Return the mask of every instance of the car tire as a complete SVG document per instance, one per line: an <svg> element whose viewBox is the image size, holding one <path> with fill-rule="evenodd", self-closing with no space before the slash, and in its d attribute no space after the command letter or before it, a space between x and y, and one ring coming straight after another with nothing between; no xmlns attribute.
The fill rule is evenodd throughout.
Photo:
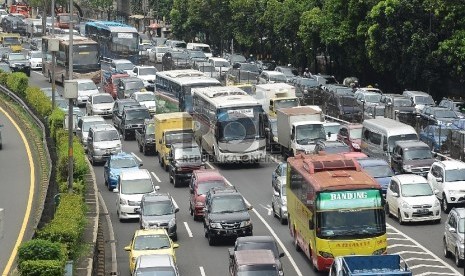
<svg viewBox="0 0 465 276"><path fill-rule="evenodd" d="M457 267L461 267L462 266L464 261L460 259L460 255L458 247L457 249L456 247L455 252L454 261Z"/></svg>
<svg viewBox="0 0 465 276"><path fill-rule="evenodd" d="M404 225L405 223L403 220L400 210L399 208L398 213L398 221L400 225Z"/></svg>
<svg viewBox="0 0 465 276"><path fill-rule="evenodd" d="M169 177L169 182L172 183L174 182L171 174L171 172L170 170Z"/></svg>
<svg viewBox="0 0 465 276"><path fill-rule="evenodd" d="M447 199L444 193L443 196L441 200L441 207L442 209L446 214L450 212L451 208L450 204L448 204Z"/></svg>
<svg viewBox="0 0 465 276"><path fill-rule="evenodd" d="M174 241L177 241L178 239L177 233L175 233L171 239Z"/></svg>
<svg viewBox="0 0 465 276"><path fill-rule="evenodd" d="M122 132L124 142L125 141L127 141L127 137L128 139L127 134L126 130L123 129Z"/></svg>
<svg viewBox="0 0 465 276"><path fill-rule="evenodd" d="M385 203L385 212L387 216L391 218L392 216L392 214L390 212L388 203Z"/></svg>
<svg viewBox="0 0 465 276"><path fill-rule="evenodd" d="M179 186L179 180L176 176L176 175L173 174L173 186L176 188L180 187Z"/></svg>
<svg viewBox="0 0 465 276"><path fill-rule="evenodd" d="M209 246L213 246L216 245L217 241L217 239L210 234L207 234L208 237L207 237L209 245Z"/></svg>
<svg viewBox="0 0 465 276"><path fill-rule="evenodd" d="M146 146L142 146L142 152L145 157L146 155L147 157L148 153Z"/></svg>
<svg viewBox="0 0 465 276"><path fill-rule="evenodd" d="M280 212L279 219L281 224L284 225L286 225L287 221L284 217L283 219L283 215L281 210Z"/></svg>
<svg viewBox="0 0 465 276"><path fill-rule="evenodd" d="M272 212L274 217L278 218L278 217L275 211L274 203L272 201Z"/></svg>
<svg viewBox="0 0 465 276"><path fill-rule="evenodd" d="M443 241L443 251L444 251L443 253L445 258L449 258L451 257L451 253L448 249L447 246L446 239L444 236Z"/></svg>

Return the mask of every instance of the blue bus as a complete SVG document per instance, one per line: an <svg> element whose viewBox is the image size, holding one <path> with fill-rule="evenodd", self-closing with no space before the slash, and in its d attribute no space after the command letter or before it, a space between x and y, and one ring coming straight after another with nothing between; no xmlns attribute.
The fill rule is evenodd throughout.
<svg viewBox="0 0 465 276"><path fill-rule="evenodd" d="M103 58L116 59L127 59L135 64L139 64L139 35L136 28L122 23L110 21L94 21L85 23L85 35L96 41L100 46L100 52Z"/></svg>

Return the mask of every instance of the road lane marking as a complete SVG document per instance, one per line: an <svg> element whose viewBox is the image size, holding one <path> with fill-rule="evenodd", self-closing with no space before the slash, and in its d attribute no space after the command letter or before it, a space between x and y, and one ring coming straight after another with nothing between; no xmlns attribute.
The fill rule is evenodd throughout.
<svg viewBox="0 0 465 276"><path fill-rule="evenodd" d="M179 208L178 204L177 203L174 199L175 198L171 197L172 199L173 204L175 208Z"/></svg>
<svg viewBox="0 0 465 276"><path fill-rule="evenodd" d="M201 275L202 276L206 276L203 266L201 266L199 267Z"/></svg>
<svg viewBox="0 0 465 276"><path fill-rule="evenodd" d="M189 227L187 222L183 222L189 237L192 238L193 236L193 234L190 228L191 227Z"/></svg>
<svg viewBox="0 0 465 276"><path fill-rule="evenodd" d="M294 259L283 243L275 232L262 216L261 216L255 208L253 208L252 211L260 220L265 226L280 246L285 254L288 258L295 271L297 276L303 276L303 275L296 263ZM234 186L225 176L225 182L230 186ZM244 196L243 196L244 200L244 201L248 206L252 206Z"/></svg>
<svg viewBox="0 0 465 276"><path fill-rule="evenodd" d="M263 204L259 204L260 206L266 210L267 210L268 214L268 216L271 216L272 214L272 209L270 205L264 206Z"/></svg>
<svg viewBox="0 0 465 276"><path fill-rule="evenodd" d="M206 165L207 165L211 168L209 169L215 169L207 160Z"/></svg>
<svg viewBox="0 0 465 276"><path fill-rule="evenodd" d="M18 132L24 144L26 151L30 167L30 182L28 198L25 215L23 218L23 220L19 234L7 263L2 275L9 275L12 266L16 257L18 249L23 240L28 223L31 212L34 195L35 187L35 168L34 161L32 157L31 150L27 141L26 137L20 128L10 115L2 108L0 106L0 111L7 117L14 126Z"/></svg>
<svg viewBox="0 0 465 276"><path fill-rule="evenodd" d="M157 182L161 183L161 181L158 177L154 172L151 172L151 174L157 181Z"/></svg>
<svg viewBox="0 0 465 276"><path fill-rule="evenodd" d="M132 155L141 163L142 163L142 159L139 157L133 152L131 152L131 156Z"/></svg>

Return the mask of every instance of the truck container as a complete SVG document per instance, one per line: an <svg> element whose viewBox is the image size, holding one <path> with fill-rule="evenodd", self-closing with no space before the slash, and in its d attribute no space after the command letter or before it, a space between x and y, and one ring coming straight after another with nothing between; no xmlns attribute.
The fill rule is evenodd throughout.
<svg viewBox="0 0 465 276"><path fill-rule="evenodd" d="M270 83L266 84L260 84L255 86L255 98L259 101L262 106L264 111L271 117L276 117L276 110L280 108L285 108L294 107L299 105L299 101L295 93L295 87L285 83Z"/></svg>
<svg viewBox="0 0 465 276"><path fill-rule="evenodd" d="M281 151L284 156L290 156L295 155L298 153L309 153L313 152L317 140L322 139L326 139L323 123L323 116L320 108L312 106L302 106L298 107L277 109L277 119L278 141L281 147Z"/></svg>
<svg viewBox="0 0 465 276"><path fill-rule="evenodd" d="M407 264L400 255L370 255L368 256L354 256L336 257L330 271L330 275L345 276L377 276L381 275L386 276L404 276L413 275Z"/></svg>
<svg viewBox="0 0 465 276"><path fill-rule="evenodd" d="M193 135L193 118L186 112L173 112L175 113L154 114L155 140L156 144L155 149L155 154L158 154L159 162L162 167L166 170L168 170L168 164L167 157L169 153L171 144L184 142L191 143L194 138Z"/></svg>

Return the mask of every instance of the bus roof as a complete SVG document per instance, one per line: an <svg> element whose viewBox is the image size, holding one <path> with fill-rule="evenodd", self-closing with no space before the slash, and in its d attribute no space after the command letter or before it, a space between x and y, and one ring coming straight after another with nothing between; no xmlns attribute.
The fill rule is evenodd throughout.
<svg viewBox="0 0 465 276"><path fill-rule="evenodd" d="M321 154L317 155L299 155L287 159L290 166L295 169L303 176L307 183L311 183L315 192L324 191L350 190L361 189L381 189L380 185L370 176L366 172L362 171L360 165L352 159L336 154Z"/></svg>
<svg viewBox="0 0 465 276"><path fill-rule="evenodd" d="M237 87L231 86L219 86L217 87L193 88L192 91L193 95L197 94L205 100L209 102L217 108L237 106L252 105L262 105L254 98L241 89Z"/></svg>
<svg viewBox="0 0 465 276"><path fill-rule="evenodd" d="M92 22L88 22L87 21L86 26L93 26L100 29L108 30L111 32L133 32L138 33L136 28L126 24L118 22L110 21L94 21Z"/></svg>
<svg viewBox="0 0 465 276"><path fill-rule="evenodd" d="M184 70L175 70L161 71L156 73L157 76L162 76L172 78L189 77L193 77L206 76L204 73L197 70L191 69L186 69Z"/></svg>
<svg viewBox="0 0 465 276"><path fill-rule="evenodd" d="M216 85L221 85L220 81L214 78L206 77L184 77L182 78L178 78L173 80L173 81L178 83L178 84L182 85L201 84L209 84L213 86Z"/></svg>

